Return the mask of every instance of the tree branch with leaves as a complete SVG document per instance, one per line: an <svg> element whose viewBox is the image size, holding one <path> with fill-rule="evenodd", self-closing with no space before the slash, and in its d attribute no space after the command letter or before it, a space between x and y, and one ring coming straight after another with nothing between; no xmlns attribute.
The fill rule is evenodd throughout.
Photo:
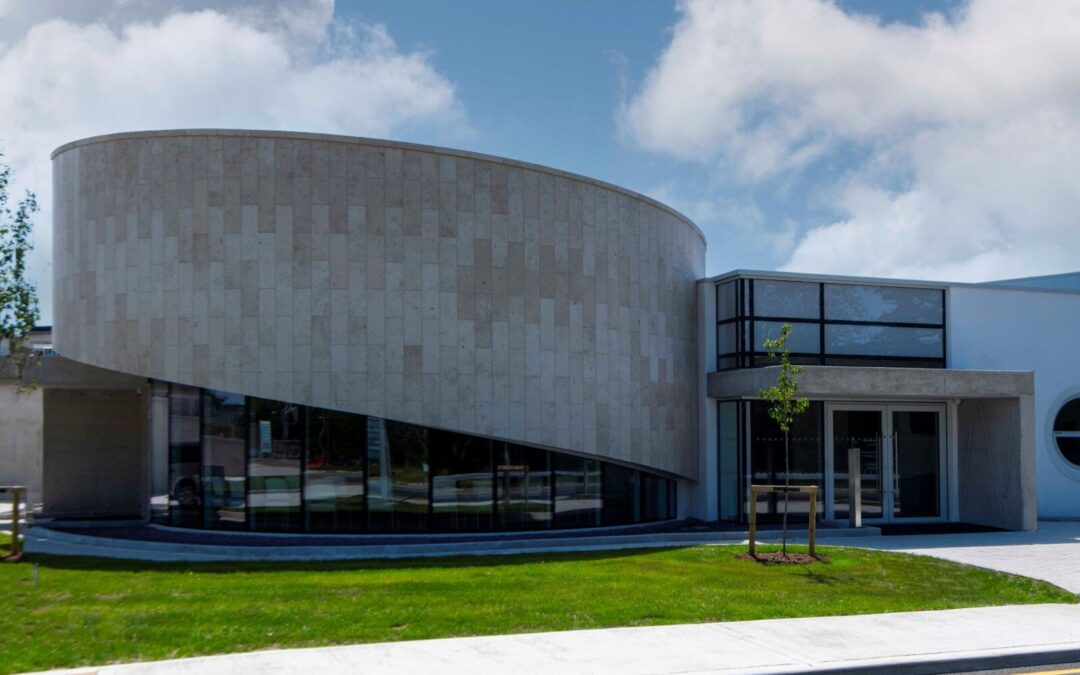
<svg viewBox="0 0 1080 675"><path fill-rule="evenodd" d="M12 177L11 168L1 161L4 154L0 153L0 351L17 380L21 381L28 366L36 362L36 353L29 343L29 335L39 317L38 300L35 286L25 278L27 258L33 246L30 237L32 229L32 215L39 210L35 193L28 191L13 209L10 204L9 189Z"/></svg>
<svg viewBox="0 0 1080 675"><path fill-rule="evenodd" d="M764 340L763 345L770 355L770 359L778 361L780 366L777 376L777 383L769 388L759 390L758 395L770 404L769 417L774 420L784 434L784 503L782 543L782 555L787 556L786 546L790 488L790 430L797 416L805 412L809 404L809 399L797 396L798 386L797 377L803 370L802 366L793 365L790 360L790 350L785 346L792 330L792 325L784 323L778 337Z"/></svg>

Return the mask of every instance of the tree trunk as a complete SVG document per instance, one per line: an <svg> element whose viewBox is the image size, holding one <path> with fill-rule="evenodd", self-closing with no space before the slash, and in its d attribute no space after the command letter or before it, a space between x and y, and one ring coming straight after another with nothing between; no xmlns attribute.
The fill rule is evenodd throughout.
<svg viewBox="0 0 1080 675"><path fill-rule="evenodd" d="M789 503L790 477L790 467L789 432L785 430L785 454L784 458L785 464L784 470L785 474L784 510L782 522L782 554L785 558L787 554L786 546Z"/></svg>

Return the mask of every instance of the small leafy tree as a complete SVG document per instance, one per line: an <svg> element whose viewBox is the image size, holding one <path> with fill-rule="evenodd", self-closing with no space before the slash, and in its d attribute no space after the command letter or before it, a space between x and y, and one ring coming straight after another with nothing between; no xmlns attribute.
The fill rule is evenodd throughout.
<svg viewBox="0 0 1080 675"><path fill-rule="evenodd" d="M35 194L29 191L13 210L9 204L10 167L3 163L0 152L0 348L6 347L5 361L9 362L17 380L22 380L26 367L33 362L35 355L33 348L28 344L28 336L39 317L38 302L35 286L25 278L26 260L32 245L30 238L32 227L31 215L39 210Z"/></svg>
<svg viewBox="0 0 1080 675"><path fill-rule="evenodd" d="M782 525L782 555L787 556L786 544L790 487L790 461L789 432L797 416L807 409L809 402L807 398L797 397L798 386L796 377L804 370L801 366L791 365L790 352L786 345L792 329L790 324L784 323L781 329L780 335L774 339L765 339L763 345L770 355L771 360L778 360L780 367L778 372L776 385L758 391L759 396L770 404L769 415L777 424L784 434L784 468L785 476L784 509Z"/></svg>

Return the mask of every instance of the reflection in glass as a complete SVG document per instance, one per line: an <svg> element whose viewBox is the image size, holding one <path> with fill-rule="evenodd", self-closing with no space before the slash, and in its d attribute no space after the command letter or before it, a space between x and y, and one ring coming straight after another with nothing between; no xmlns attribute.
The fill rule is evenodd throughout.
<svg viewBox="0 0 1080 675"><path fill-rule="evenodd" d="M724 324L719 324L717 328L717 353L722 355L737 352L737 332L740 322L731 322Z"/></svg>
<svg viewBox="0 0 1080 675"><path fill-rule="evenodd" d="M555 526L560 528L592 527L600 524L601 510L601 479L599 462L572 456L559 454L554 456L555 472Z"/></svg>
<svg viewBox="0 0 1080 675"><path fill-rule="evenodd" d="M200 421L200 393L198 388L172 384L169 393L169 523L176 526L198 527L202 520L200 511L201 491L200 471L201 453L199 425Z"/></svg>
<svg viewBox="0 0 1080 675"><path fill-rule="evenodd" d="M307 447L305 465L304 505L308 529L316 531L360 531L366 528L364 509L365 482L364 477L366 424L364 416L310 407L308 411Z"/></svg>
<svg viewBox="0 0 1080 675"><path fill-rule="evenodd" d="M833 325L825 326L826 352L831 354L854 355L898 356L932 358L943 358L943 333L940 329L875 326Z"/></svg>
<svg viewBox="0 0 1080 675"><path fill-rule="evenodd" d="M792 329L785 347L792 353L803 353L816 354L820 352L820 324L795 323L790 325ZM774 322L756 321L754 328L756 351L767 351L764 346L764 340L769 339L779 338L784 322Z"/></svg>
<svg viewBox="0 0 1080 675"><path fill-rule="evenodd" d="M839 320L908 323L940 324L944 322L943 292L939 289L932 289L846 284L825 284L825 320Z"/></svg>
<svg viewBox="0 0 1080 675"><path fill-rule="evenodd" d="M495 471L496 487L496 510L499 529L516 530L541 529L551 527L552 510L551 476L548 451L510 443L495 443L496 453Z"/></svg>
<svg viewBox="0 0 1080 675"><path fill-rule="evenodd" d="M304 447L304 431L303 408L294 404L250 398L249 425L248 503L251 530L283 531L296 530L301 528L301 505L300 500L301 463Z"/></svg>
<svg viewBox="0 0 1080 675"><path fill-rule="evenodd" d="M732 281L717 285L716 289L717 295L717 320L720 321L736 317L738 310L738 294L737 281Z"/></svg>
<svg viewBox="0 0 1080 675"><path fill-rule="evenodd" d="M939 413L932 411L892 411L894 479L893 494L893 516L898 517L935 517L940 515L940 441L938 423Z"/></svg>
<svg viewBox="0 0 1080 675"><path fill-rule="evenodd" d="M369 528L378 531L422 531L427 529L429 504L429 478L427 430L423 427L370 417L367 426L368 471L368 504Z"/></svg>
<svg viewBox="0 0 1080 675"><path fill-rule="evenodd" d="M642 500L640 475L638 471L617 465L609 464L604 467L604 525L621 525L642 522Z"/></svg>
<svg viewBox="0 0 1080 675"><path fill-rule="evenodd" d="M857 448L860 465L861 487L861 512L864 519L882 518L883 514L884 486L884 472L882 446L883 421L881 412L873 410L834 410L833 415L834 477L834 516L838 519L848 519L850 509L849 470L849 448Z"/></svg>
<svg viewBox="0 0 1080 675"><path fill-rule="evenodd" d="M721 520L733 520L739 517L739 508L740 494L738 469L739 461L739 436L738 419L740 403L735 401L718 401L718 423L719 427L718 454L720 475L719 480L719 516Z"/></svg>
<svg viewBox="0 0 1080 675"><path fill-rule="evenodd" d="M203 463L202 470L204 523L206 527L224 529L240 529L246 526L246 413L245 398L240 395L206 389L203 398Z"/></svg>
<svg viewBox="0 0 1080 675"><path fill-rule="evenodd" d="M491 441L467 435L435 430L429 430L428 439L432 464L432 507L433 529L443 531L478 531L491 530L493 521L492 516L493 499Z"/></svg>
<svg viewBox="0 0 1080 675"><path fill-rule="evenodd" d="M753 312L755 316L763 317L820 319L820 285L816 283L754 279L753 284Z"/></svg>
<svg viewBox="0 0 1080 675"><path fill-rule="evenodd" d="M666 519L674 517L675 506L674 501L674 492L671 488L671 481L652 475L643 475L642 480L642 515L644 521L653 521Z"/></svg>
<svg viewBox="0 0 1080 675"><path fill-rule="evenodd" d="M750 450L751 484L783 485L785 481L785 463L784 434L768 414L769 404L764 401L751 401L750 406L750 418L751 446ZM823 485L823 432L821 428L821 402L811 401L806 411L797 417L789 435L790 459L790 484L795 485ZM758 496L757 513L767 522L775 521L783 514L784 504L783 494L769 493ZM808 494L789 494L789 520L807 522L809 510ZM822 495L819 491L817 512L821 513Z"/></svg>
<svg viewBox="0 0 1080 675"><path fill-rule="evenodd" d="M641 522L675 517L675 482L646 472L541 449L359 415L176 385L169 388L169 477L172 490L164 516L175 525L216 529L249 529L261 531L382 532L526 530L555 527L570 528Z"/></svg>

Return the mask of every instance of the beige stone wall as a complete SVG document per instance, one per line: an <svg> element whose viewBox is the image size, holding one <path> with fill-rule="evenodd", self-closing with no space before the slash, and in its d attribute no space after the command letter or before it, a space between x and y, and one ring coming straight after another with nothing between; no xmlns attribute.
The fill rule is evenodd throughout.
<svg viewBox="0 0 1080 675"><path fill-rule="evenodd" d="M697 461L697 376L695 282L704 272L704 241L696 227L665 206L619 188L550 169L481 155L381 141L301 134L202 131L124 134L71 143L54 153L55 347L69 358L128 373L276 399L329 407L618 459L695 478Z"/></svg>

